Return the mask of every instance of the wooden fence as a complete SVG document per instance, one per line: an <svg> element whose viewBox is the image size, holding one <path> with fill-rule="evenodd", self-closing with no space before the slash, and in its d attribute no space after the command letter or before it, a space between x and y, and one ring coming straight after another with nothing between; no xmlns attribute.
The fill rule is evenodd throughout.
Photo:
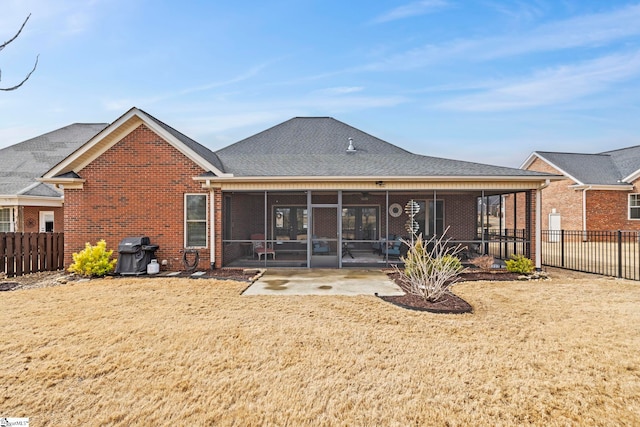
<svg viewBox="0 0 640 427"><path fill-rule="evenodd" d="M6 273L7 277L13 277L43 271L54 271L64 268L64 233L9 233L5 232L0 234L0 270Z"/></svg>

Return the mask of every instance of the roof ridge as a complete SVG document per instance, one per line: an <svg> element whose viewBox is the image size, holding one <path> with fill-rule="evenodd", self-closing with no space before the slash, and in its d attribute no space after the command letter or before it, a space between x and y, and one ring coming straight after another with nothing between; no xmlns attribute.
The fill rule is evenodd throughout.
<svg viewBox="0 0 640 427"><path fill-rule="evenodd" d="M632 146L626 147L625 147L607 151L605 151L598 154L610 154L616 152L633 149L636 148L640 148L640 144Z"/></svg>

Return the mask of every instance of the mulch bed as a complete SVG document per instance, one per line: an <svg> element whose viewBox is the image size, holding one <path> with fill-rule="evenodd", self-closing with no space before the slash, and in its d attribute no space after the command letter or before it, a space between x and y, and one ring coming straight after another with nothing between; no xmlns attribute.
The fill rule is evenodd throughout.
<svg viewBox="0 0 640 427"><path fill-rule="evenodd" d="M438 302L430 302L419 296L410 293L408 287L404 282L400 280L400 274L396 272L392 272L387 274L405 293L405 295L399 296L378 296L383 300L404 308L419 311L425 311L435 313L443 313L458 314L469 313L473 311L473 307L463 299L451 292L447 292ZM517 280L520 275L500 270L487 272L479 271L474 271L464 272L459 275L460 279L458 283L464 281L478 281L482 280L499 281L506 281Z"/></svg>
<svg viewBox="0 0 640 427"><path fill-rule="evenodd" d="M231 280L251 282L261 270L257 269L220 268L222 269L215 269L203 271L200 271L196 274L189 272L181 271L177 274L173 274L169 276L165 271L157 275L153 275L156 277L176 277L182 278L187 277L197 279L208 279ZM145 275L144 277L154 277Z"/></svg>

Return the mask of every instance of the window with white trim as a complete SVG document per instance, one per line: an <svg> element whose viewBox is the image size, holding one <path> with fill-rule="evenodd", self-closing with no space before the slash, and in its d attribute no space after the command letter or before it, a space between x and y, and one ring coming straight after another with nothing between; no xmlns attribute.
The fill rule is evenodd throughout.
<svg viewBox="0 0 640 427"><path fill-rule="evenodd" d="M206 248L208 243L207 232L207 221L208 217L207 212L207 194L185 194L185 247L192 248L197 247Z"/></svg>
<svg viewBox="0 0 640 427"><path fill-rule="evenodd" d="M13 222L12 218L13 214L13 208L0 208L0 232L13 232Z"/></svg>
<svg viewBox="0 0 640 427"><path fill-rule="evenodd" d="M640 194L630 194L628 201L628 213L629 219L634 219L632 220L640 219Z"/></svg>

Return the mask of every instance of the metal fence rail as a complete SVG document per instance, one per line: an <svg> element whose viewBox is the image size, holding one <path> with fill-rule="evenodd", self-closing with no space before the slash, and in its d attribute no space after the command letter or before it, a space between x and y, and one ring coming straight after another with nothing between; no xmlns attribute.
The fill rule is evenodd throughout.
<svg viewBox="0 0 640 427"><path fill-rule="evenodd" d="M64 268L64 233L22 233L4 232L0 234L0 272L6 273L7 277L13 277L43 271L54 271Z"/></svg>
<svg viewBox="0 0 640 427"><path fill-rule="evenodd" d="M640 231L603 231L543 230L541 235L542 245L541 252L543 265L556 267L634 280L640 280Z"/></svg>
<svg viewBox="0 0 640 427"><path fill-rule="evenodd" d="M529 256L530 241L528 240L526 230L524 229L505 229L500 232L493 232L493 231L485 233L484 243L485 247L483 253L488 254L500 259L507 259L516 254Z"/></svg>

